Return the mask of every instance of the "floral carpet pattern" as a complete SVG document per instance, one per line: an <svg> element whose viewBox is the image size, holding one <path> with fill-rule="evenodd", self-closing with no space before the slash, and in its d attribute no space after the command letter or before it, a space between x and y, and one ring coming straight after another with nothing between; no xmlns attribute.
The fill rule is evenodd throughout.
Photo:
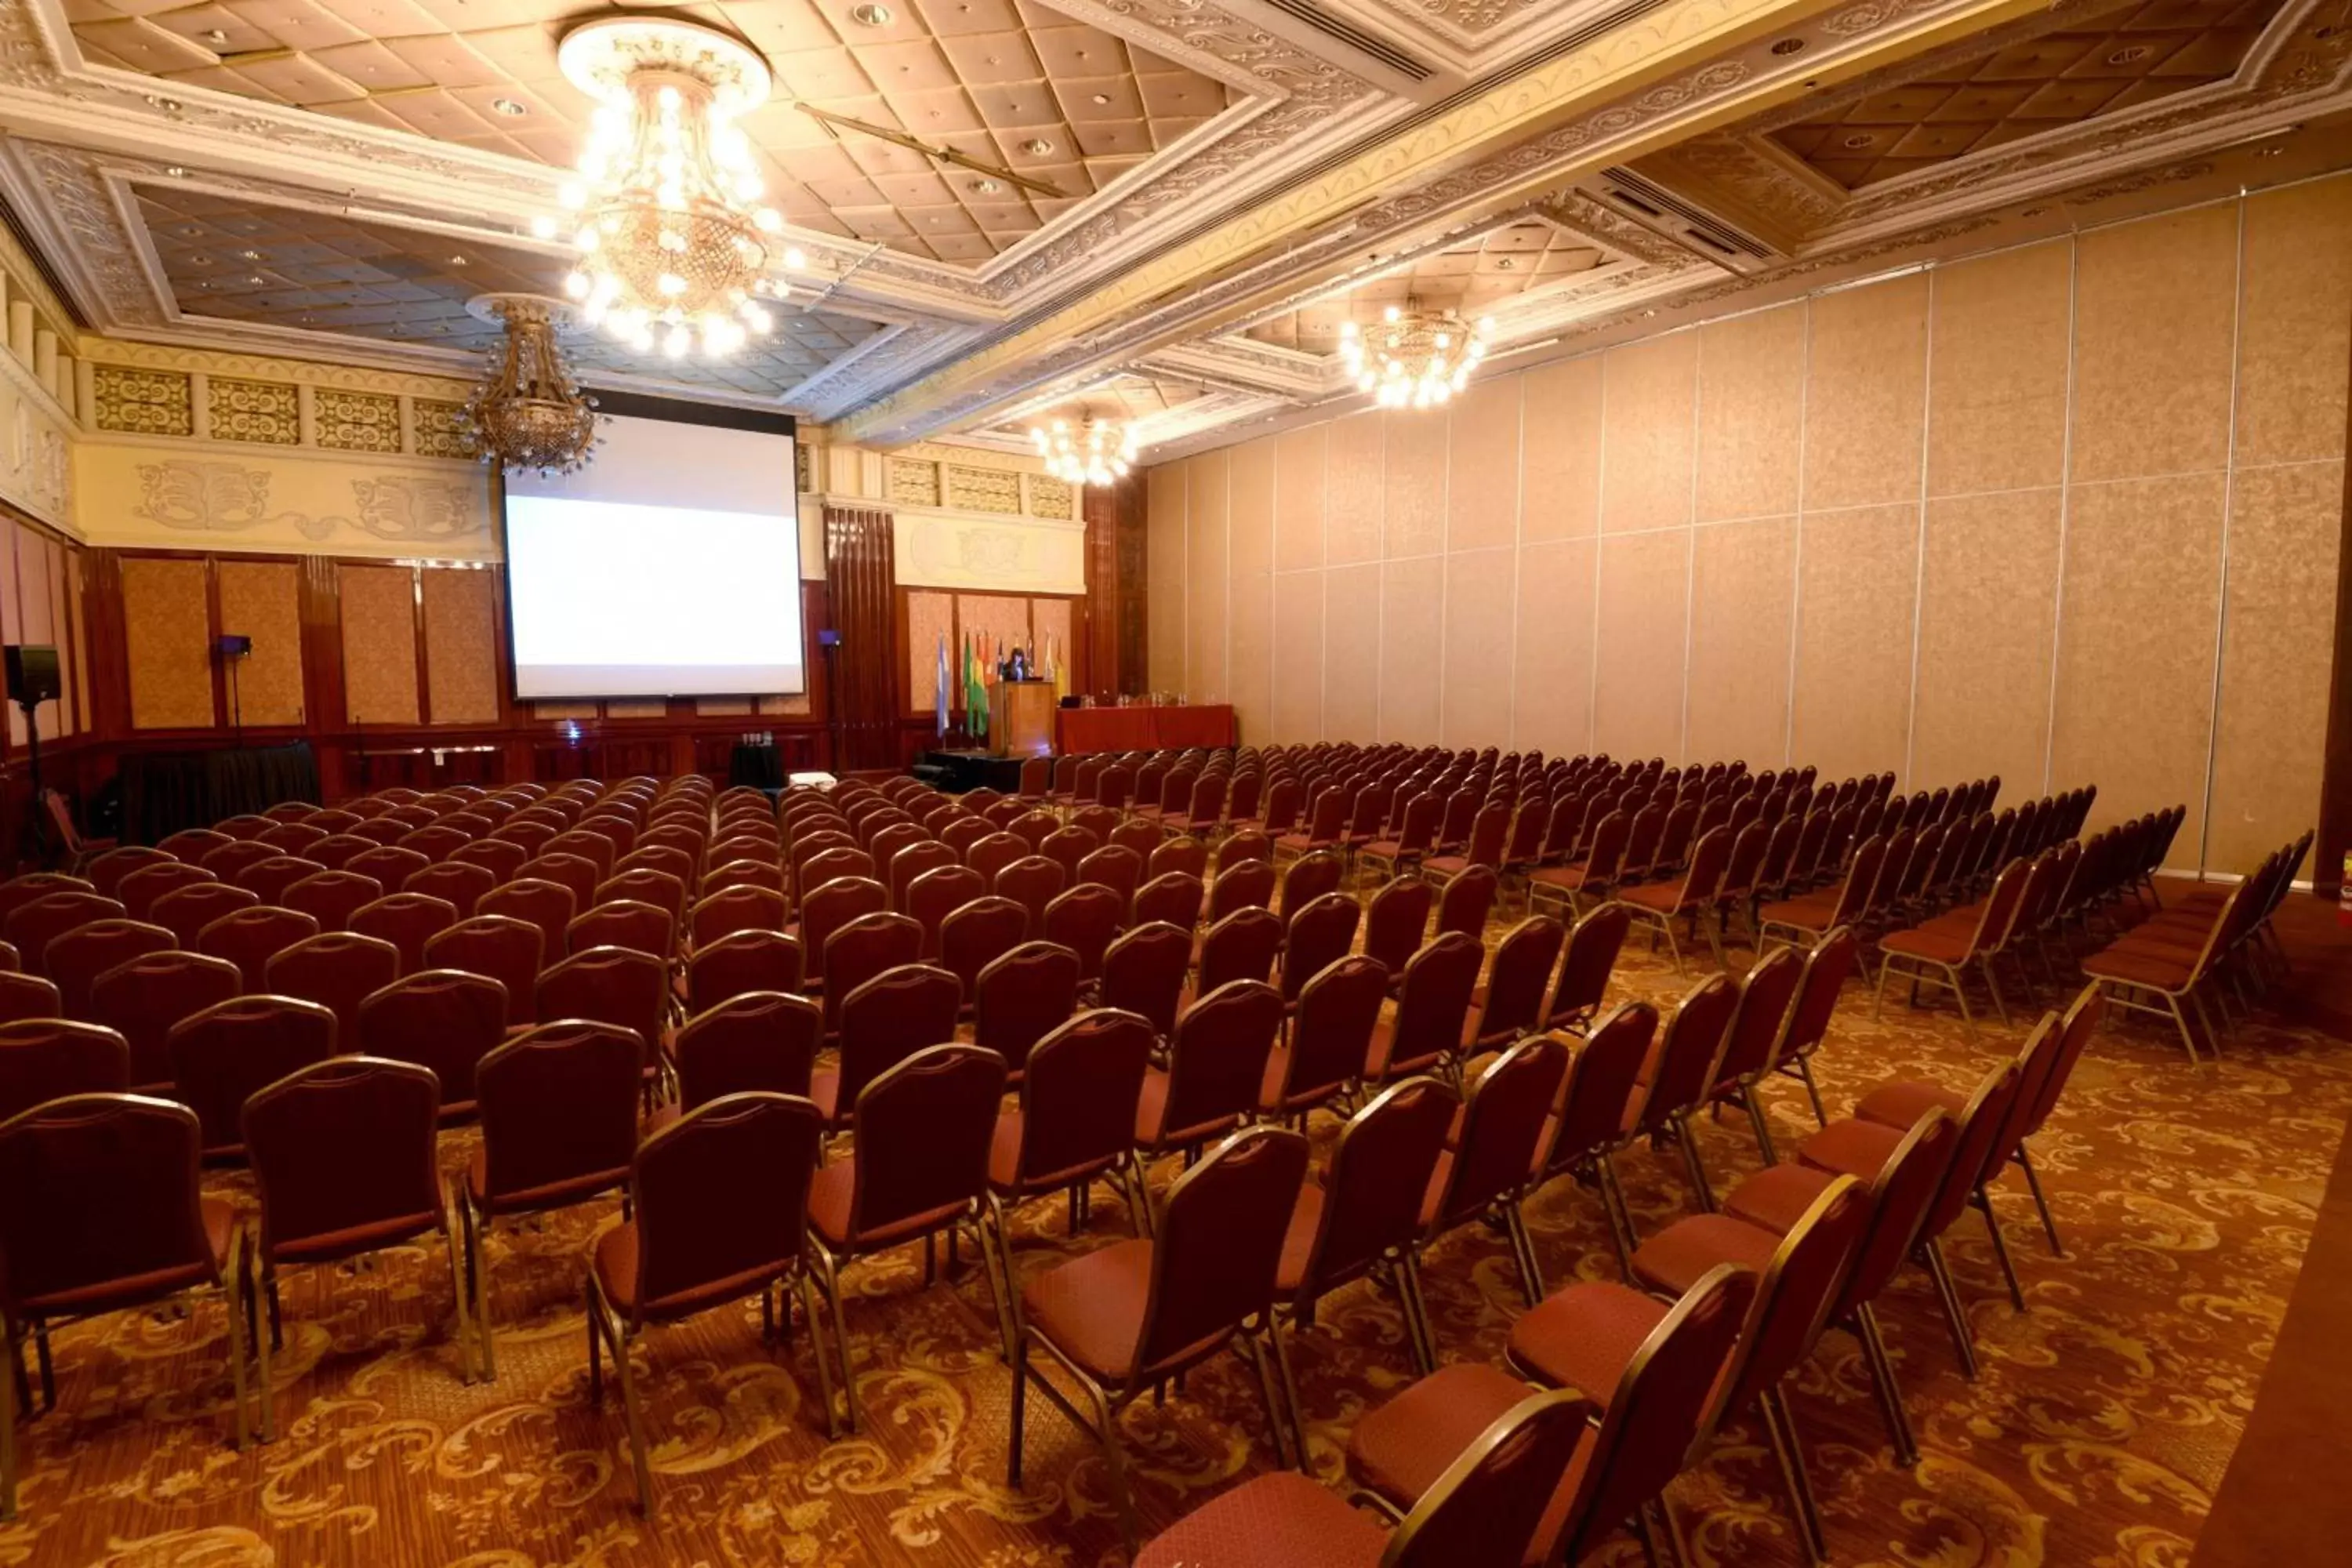
<svg viewBox="0 0 2352 1568"><path fill-rule="evenodd" d="M859 1436L826 1442L805 1327L780 1349L762 1342L753 1301L648 1334L636 1345L658 1511L637 1516L616 1384L591 1405L581 1292L586 1247L618 1210L611 1202L494 1230L489 1245L499 1378L460 1381L446 1255L437 1244L288 1277L275 1443L232 1453L222 1314L121 1314L57 1334L58 1407L20 1427L21 1515L0 1530L0 1564L122 1568L747 1568L751 1564L1091 1568L1125 1562L1099 1451L1044 1400L1030 1401L1025 1487L1009 1489L1004 1469L1010 1388L982 1275L971 1266L926 1289L919 1245L851 1268L845 1280L865 1423ZM2261 1021L2240 1028L2218 1066L2192 1069L2168 1031L2111 1022L2094 1042L2035 1150L2068 1250L2054 1258L2016 1176L1995 1194L2030 1308L2012 1310L1979 1220L1964 1215L1948 1244L1984 1363L1977 1383L1962 1378L1925 1278L1906 1270L1879 1308L1924 1455L1911 1472L1895 1468L1853 1342L1828 1334L1792 1394L1836 1562L1850 1568L2182 1568L2252 1405L2352 1106L2352 1046ZM1275 1460L1254 1376L1229 1357L1199 1368L1162 1408L1142 1401L1125 1419L1131 1475L1147 1532ZM1293 1351L1318 1477L1343 1489L1349 1427L1412 1375L1394 1299L1369 1281L1332 1296ZM1816 1064L1833 1115L1882 1079L1925 1076L1960 1087L2023 1039L2025 1019L1971 1042L1949 1011L1911 1012L1891 994L1882 1021L1856 983ZM1760 1428L1732 1425L1671 1493L1697 1564L1797 1564L1803 1559ZM1505 1238L1474 1226L1433 1248L1425 1284L1443 1358L1496 1361L1522 1301ZM1561 1181L1534 1198L1528 1214L1548 1286L1617 1277L1596 1196ZM1014 1268L1023 1277L1127 1235L1125 1210L1104 1186L1077 1237L1058 1198L1013 1215ZM1620 1162L1643 1235L1692 1211L1678 1154L1642 1147ZM1720 1192L1759 1163L1744 1117L1701 1124L1700 1148ZM1620 964L1615 992L1668 1002L1689 984L1635 942ZM1813 1124L1800 1087L1781 1083L1769 1108L1784 1152ZM1618 1536L1591 1561L1634 1564L1640 1549ZM445 1164L461 1168L472 1134L445 1134ZM216 1190L249 1202L243 1177L222 1175ZM1318 1118L1318 1155L1337 1125Z"/></svg>

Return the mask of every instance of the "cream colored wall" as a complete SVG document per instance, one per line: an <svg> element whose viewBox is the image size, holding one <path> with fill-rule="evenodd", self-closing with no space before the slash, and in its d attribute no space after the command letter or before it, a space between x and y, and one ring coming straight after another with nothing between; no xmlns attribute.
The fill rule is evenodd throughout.
<svg viewBox="0 0 2352 1568"><path fill-rule="evenodd" d="M1446 412L1361 413L1153 468L1147 477L1152 684L1236 706L1247 739L1380 739L1816 765L1830 776L1891 768L1908 787L2000 773L2006 799L2095 782L2095 825L2176 802L2190 811L2173 861L2235 872L2312 824L2318 806L2344 479L2347 363L2352 363L2352 177L2340 176L1889 279L1480 383Z"/></svg>

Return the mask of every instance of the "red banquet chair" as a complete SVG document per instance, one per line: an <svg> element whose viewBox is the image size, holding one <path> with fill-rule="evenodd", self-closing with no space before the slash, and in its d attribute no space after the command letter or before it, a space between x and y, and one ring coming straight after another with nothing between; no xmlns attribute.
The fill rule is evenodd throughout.
<svg viewBox="0 0 2352 1568"><path fill-rule="evenodd" d="M108 919L93 921L52 939L43 956L47 973L55 985L50 1016L84 1019L91 1017L90 991L100 974L132 959L175 948L177 940L167 928L127 919Z"/></svg>
<svg viewBox="0 0 2352 1568"><path fill-rule="evenodd" d="M538 928L527 922L494 913L466 919L429 938L424 948L424 963L426 970L457 970L496 980L506 991L506 1020L509 1028L536 1021L536 985L542 940Z"/></svg>
<svg viewBox="0 0 2352 1568"><path fill-rule="evenodd" d="M507 990L496 978L456 970L425 969L388 984L363 1000L358 1010L355 1045L361 1054L419 1065L433 1073L438 1087L440 1117L446 1121L471 1114L475 1107L478 1063L505 1040L508 1014Z"/></svg>
<svg viewBox="0 0 2352 1568"><path fill-rule="evenodd" d="M172 1026L166 1040L173 1067L173 1098L196 1110L203 1134L203 1153L207 1160L236 1161L246 1156L240 1116L249 1096L300 1068L326 1059L334 1053L336 1030L333 1014L315 1004L282 996L244 995L222 1002L186 1016Z"/></svg>
<svg viewBox="0 0 2352 1568"><path fill-rule="evenodd" d="M424 950L431 937L458 923L458 910L446 900L420 892L404 891L390 894L353 912L349 929L389 942L400 952L403 973L413 973L425 966Z"/></svg>
<svg viewBox="0 0 2352 1568"><path fill-rule="evenodd" d="M383 940L348 931L323 931L297 942L274 953L265 962L263 990L326 1006L336 1017L338 1040L348 1048L354 1040L361 1004L371 994L397 979L400 960L397 950Z"/></svg>
<svg viewBox="0 0 2352 1568"><path fill-rule="evenodd" d="M133 1087L151 1093L168 1089L173 1080L173 1067L167 1041L170 1029L184 1018L240 994L243 977L233 963L181 950L168 950L126 961L95 978L90 987L89 1018L120 1032L130 1045Z"/></svg>
<svg viewBox="0 0 2352 1568"><path fill-rule="evenodd" d="M54 1099L79 1094L127 1092L131 1086L131 1057L128 1043L113 1029L50 1016L34 1016L0 1021L0 1123Z"/></svg>

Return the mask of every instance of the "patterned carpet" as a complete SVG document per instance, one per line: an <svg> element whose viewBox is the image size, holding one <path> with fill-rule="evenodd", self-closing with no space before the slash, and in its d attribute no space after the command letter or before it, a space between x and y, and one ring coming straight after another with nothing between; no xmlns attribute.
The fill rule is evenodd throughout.
<svg viewBox="0 0 2352 1568"><path fill-rule="evenodd" d="M1124 1561L1098 1452L1043 1400L1030 1401L1026 1488L1004 1485L1009 1384L979 1271L924 1290L919 1247L852 1268L846 1279L866 1430L825 1444L804 1332L779 1363L764 1353L752 1303L652 1334L639 1346L659 1513L637 1517L615 1385L601 1410L587 1404L581 1261L591 1235L617 1217L612 1204L493 1235L499 1381L466 1385L448 1333L450 1277L438 1247L289 1279L276 1443L231 1452L221 1317L126 1314L58 1335L59 1407L23 1426L21 1518L0 1531L0 1564L211 1568L412 1564L447 1568L951 1564L962 1568L1088 1568ZM2190 1069L2170 1036L2132 1023L2097 1037L2036 1149L2070 1252L2052 1258L2021 1185L1997 1197L2032 1306L2012 1311L1978 1223L1963 1218L1951 1251L1984 1357L1980 1382L1962 1379L1924 1279L1906 1272L1880 1307L1925 1457L1912 1473L1894 1469L1854 1343L1829 1335L1793 1394L1837 1563L1914 1568L2182 1568L2247 1415L2352 1106L2352 1051L2307 1030L2243 1028L2218 1068ZM1223 1360L1194 1373L1182 1396L1131 1411L1126 1431L1147 1530L1272 1460L1254 1378ZM1318 1475L1340 1486L1349 1426L1411 1377L1399 1312L1362 1284L1334 1296L1295 1353ZM1802 1559L1760 1431L1732 1426L1673 1494L1699 1563L1793 1565ZM1990 1029L1972 1047L1952 1017L1889 1006L1882 1023L1853 987L1818 1064L1833 1112L1890 1075L1968 1082L2024 1031ZM1444 1356L1495 1360L1520 1300L1504 1238L1474 1226L1434 1249L1426 1285ZM1548 1284L1615 1277L1596 1198L1563 1182L1529 1205ZM1015 1215L1015 1266L1024 1275L1126 1234L1124 1209L1099 1188L1089 1231L1073 1241L1057 1199ZM1622 1164L1644 1235L1689 1210L1677 1158L1643 1148ZM1701 1145L1720 1189L1757 1163L1742 1120L1704 1126ZM1629 950L1619 987L1663 1001L1682 989L1664 959ZM1793 1083L1770 1108L1791 1142L1812 1122ZM1594 1561L1638 1563L1638 1548L1619 1537ZM446 1164L464 1162L468 1134L446 1137Z"/></svg>

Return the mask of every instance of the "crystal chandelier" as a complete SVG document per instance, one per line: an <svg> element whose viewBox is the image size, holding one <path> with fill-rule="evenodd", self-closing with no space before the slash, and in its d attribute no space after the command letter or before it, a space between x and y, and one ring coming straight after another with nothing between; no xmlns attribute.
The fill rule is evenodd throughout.
<svg viewBox="0 0 2352 1568"><path fill-rule="evenodd" d="M1441 312L1424 310L1410 298L1404 306L1387 306L1381 324L1366 332L1351 321L1342 323L1339 351L1349 373L1361 392L1373 395L1380 406L1423 408L1442 405L1465 387L1471 371L1484 358L1492 319L1483 318L1474 324L1465 322L1450 309Z"/></svg>
<svg viewBox="0 0 2352 1568"><path fill-rule="evenodd" d="M1085 416L1074 432L1068 420L1056 418L1045 426L1031 427L1031 438L1050 476L1074 486L1107 486L1128 474L1139 447L1132 421L1107 420Z"/></svg>
<svg viewBox="0 0 2352 1568"><path fill-rule="evenodd" d="M779 213L764 204L749 140L735 121L771 95L771 72L757 52L727 35L681 19L628 16L589 22L564 36L557 58L567 78L599 101L575 180L562 189L578 258L564 288L585 319L640 352L723 356L775 325L770 301L783 298L788 285L776 269L803 266L801 252L782 246ZM541 221L544 237L559 232L554 220Z"/></svg>
<svg viewBox="0 0 2352 1568"><path fill-rule="evenodd" d="M492 352L485 379L475 390L467 406L483 458L509 472L533 468L543 474L574 472L590 462L598 438L594 400L583 395L572 379L557 346L552 312L557 302L528 295L486 295L469 302L468 309L484 319L499 321L506 327L502 344Z"/></svg>

